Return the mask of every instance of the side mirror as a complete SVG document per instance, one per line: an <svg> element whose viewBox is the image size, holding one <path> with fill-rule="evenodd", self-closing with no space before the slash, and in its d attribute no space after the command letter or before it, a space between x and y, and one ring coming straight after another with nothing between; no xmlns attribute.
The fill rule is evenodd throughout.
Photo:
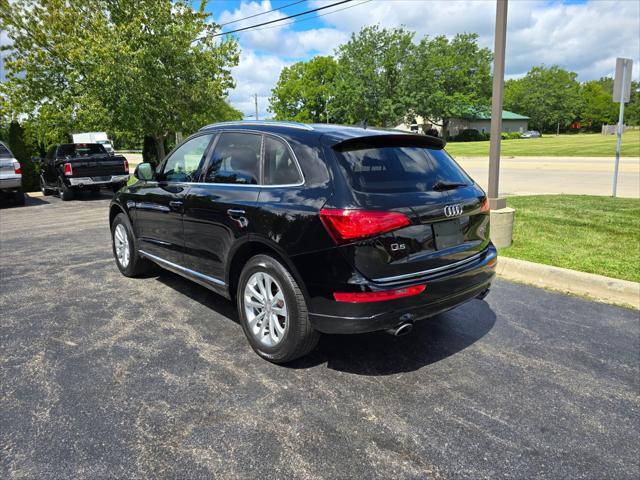
<svg viewBox="0 0 640 480"><path fill-rule="evenodd" d="M154 171L153 166L149 163L144 162L138 165L134 172L134 176L139 180L148 181L153 179Z"/></svg>

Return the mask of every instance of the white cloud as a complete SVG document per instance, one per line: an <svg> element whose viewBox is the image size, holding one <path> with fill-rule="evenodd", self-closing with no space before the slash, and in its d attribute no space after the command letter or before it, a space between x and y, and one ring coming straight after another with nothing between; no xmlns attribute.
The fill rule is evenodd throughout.
<svg viewBox="0 0 640 480"><path fill-rule="evenodd" d="M298 60L305 59L317 54L331 54L338 45L348 40L349 36L364 26L378 23L385 27L403 26L416 32L416 37L444 35L449 37L461 32L478 33L480 45L492 49L495 17L495 0L435 0L431 1L409 0L376 0L319 18L322 27L296 31L291 26L283 25L239 34L240 45L243 51L239 67L233 70L238 86L231 94L232 103L246 114L254 111L251 95L258 93L261 118L265 117L268 99L282 68ZM594 79L614 73L615 57L622 56L634 59L634 78L638 78L640 70L640 2L634 0L600 1L566 5L560 2L539 0L521 0L509 2L506 72L508 78L524 75L532 66L557 64L564 68L577 72L580 80ZM224 11L216 21L223 23L272 9L273 5L268 0L243 2L234 11ZM279 11L229 25L226 30L247 26L282 17L287 15ZM316 7L328 4L326 0L312 0L302 6ZM303 23L294 27L305 28Z"/></svg>
<svg viewBox="0 0 640 480"><path fill-rule="evenodd" d="M240 64L231 71L236 81L236 88L230 94L229 99L234 106L246 115L253 115L255 110L253 94L258 94L259 118L263 119L272 115L266 112L271 91L277 82L281 69L289 64L276 55L258 55L250 50L243 50L240 57Z"/></svg>

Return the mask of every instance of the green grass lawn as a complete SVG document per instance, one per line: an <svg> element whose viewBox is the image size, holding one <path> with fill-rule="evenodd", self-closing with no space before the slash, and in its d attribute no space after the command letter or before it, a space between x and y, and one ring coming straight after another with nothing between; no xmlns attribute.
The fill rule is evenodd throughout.
<svg viewBox="0 0 640 480"><path fill-rule="evenodd" d="M507 205L516 209L513 246L500 250L500 255L638 282L640 281L640 199L626 199L592 196L552 195L508 197Z"/></svg>
<svg viewBox="0 0 640 480"><path fill-rule="evenodd" d="M586 157L607 156L615 156L616 136L612 135L605 136L600 134L573 134L571 135L546 135L540 138L503 140L501 144L501 154L505 156L582 156ZM489 140L479 142L451 142L447 144L446 149L452 156L489 156ZM640 130L631 130L623 133L621 156L640 157Z"/></svg>

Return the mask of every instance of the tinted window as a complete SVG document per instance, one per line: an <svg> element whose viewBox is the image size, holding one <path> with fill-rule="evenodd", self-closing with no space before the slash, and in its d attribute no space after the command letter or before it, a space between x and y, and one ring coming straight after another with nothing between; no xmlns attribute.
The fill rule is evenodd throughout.
<svg viewBox="0 0 640 480"><path fill-rule="evenodd" d="M453 182L466 185L474 183L445 151L413 147L391 147L366 149L342 152L336 152L339 162L349 181L354 189L362 192L379 193L393 193L423 191L433 190L434 184L439 181Z"/></svg>
<svg viewBox="0 0 640 480"><path fill-rule="evenodd" d="M186 182L193 181L199 168L213 135L211 134L205 134L189 140L177 148L168 158L164 167L162 176L165 181L182 182Z"/></svg>
<svg viewBox="0 0 640 480"><path fill-rule="evenodd" d="M64 144L59 146L58 153L59 156L81 156L97 154L103 154L107 152L102 145L97 144Z"/></svg>
<svg viewBox="0 0 640 480"><path fill-rule="evenodd" d="M288 185L300 183L302 180L295 161L288 147L283 141L265 135L264 144L264 154L265 158L264 165L264 181L266 185Z"/></svg>
<svg viewBox="0 0 640 480"><path fill-rule="evenodd" d="M0 143L0 158L12 158L13 156L9 150L4 144Z"/></svg>
<svg viewBox="0 0 640 480"><path fill-rule="evenodd" d="M217 143L206 178L206 182L213 183L242 184L257 184L261 151L262 135L238 133L222 133Z"/></svg>

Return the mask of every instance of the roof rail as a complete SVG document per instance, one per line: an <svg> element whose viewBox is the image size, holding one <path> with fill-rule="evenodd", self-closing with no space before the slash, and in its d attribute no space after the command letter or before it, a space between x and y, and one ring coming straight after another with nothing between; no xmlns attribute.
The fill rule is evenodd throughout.
<svg viewBox="0 0 640 480"><path fill-rule="evenodd" d="M303 123L297 122L276 121L246 120L236 121L221 122L215 123L205 126L200 129L201 130L217 126L249 125L276 126L281 126L301 129L308 130L314 130L312 126Z"/></svg>

